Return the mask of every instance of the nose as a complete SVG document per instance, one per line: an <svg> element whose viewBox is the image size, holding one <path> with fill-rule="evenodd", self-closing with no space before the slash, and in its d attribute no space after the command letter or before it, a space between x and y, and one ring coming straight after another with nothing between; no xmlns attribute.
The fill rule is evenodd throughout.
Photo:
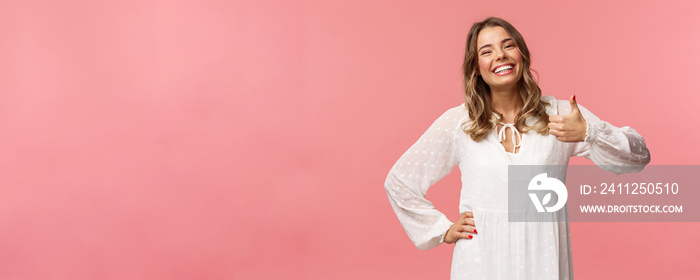
<svg viewBox="0 0 700 280"><path fill-rule="evenodd" d="M497 50L495 51L496 57L497 60L501 60L506 58L506 54L505 51L501 50Z"/></svg>

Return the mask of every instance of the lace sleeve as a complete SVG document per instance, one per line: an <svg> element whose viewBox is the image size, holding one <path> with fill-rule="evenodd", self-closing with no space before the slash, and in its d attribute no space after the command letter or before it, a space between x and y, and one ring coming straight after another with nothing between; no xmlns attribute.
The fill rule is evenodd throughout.
<svg viewBox="0 0 700 280"><path fill-rule="evenodd" d="M443 242L444 234L452 224L444 214L435 209L432 203L425 198L429 187L447 175L458 163L454 142L457 132L461 132L460 123L461 118L459 106L447 111L437 119L423 135L403 154L390 171L385 182L385 188L392 206L401 224L416 247L422 250L433 248Z"/></svg>
<svg viewBox="0 0 700 280"><path fill-rule="evenodd" d="M650 161L650 153L646 146L644 139L638 132L629 126L619 127L614 126L607 122L601 120L588 110L579 104L580 111L587 123L587 135L584 141L576 144L574 148L573 155L586 157L605 170L613 172L617 174L637 172L641 171ZM560 107L566 106L570 112L570 106L568 101L560 101Z"/></svg>

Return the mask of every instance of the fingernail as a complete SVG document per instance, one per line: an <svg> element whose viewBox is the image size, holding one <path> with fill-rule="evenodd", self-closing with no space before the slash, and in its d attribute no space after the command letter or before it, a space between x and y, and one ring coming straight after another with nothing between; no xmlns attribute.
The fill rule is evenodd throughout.
<svg viewBox="0 0 700 280"><path fill-rule="evenodd" d="M577 96L573 95L573 100L576 101L576 97Z"/></svg>
<svg viewBox="0 0 700 280"><path fill-rule="evenodd" d="M471 239L473 238L472 235L469 235L468 238Z"/></svg>
<svg viewBox="0 0 700 280"><path fill-rule="evenodd" d="M476 229L474 229L474 233L478 233Z"/></svg>

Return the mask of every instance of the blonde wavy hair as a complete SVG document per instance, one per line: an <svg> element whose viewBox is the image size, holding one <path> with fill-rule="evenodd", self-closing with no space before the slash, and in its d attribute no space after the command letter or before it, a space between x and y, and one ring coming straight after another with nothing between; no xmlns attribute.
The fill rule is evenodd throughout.
<svg viewBox="0 0 700 280"><path fill-rule="evenodd" d="M522 78L518 81L520 95L525 105L516 118L515 127L522 132L533 130L540 134L547 135L548 131L549 116L546 112L547 102L541 100L542 95L541 90L533 78L530 67L531 61L529 51L522 36L511 24L500 18L490 17L483 21L475 23L472 27L467 37L465 55L463 64L464 84L466 99L465 104L470 120L462 124L462 129L475 141L480 141L502 121L503 115L493 109L490 91L489 87L478 73L478 64L477 41L479 32L485 28L499 26L505 29L516 45L522 57L524 69ZM534 117L538 120L531 126L527 126L525 122L528 117Z"/></svg>

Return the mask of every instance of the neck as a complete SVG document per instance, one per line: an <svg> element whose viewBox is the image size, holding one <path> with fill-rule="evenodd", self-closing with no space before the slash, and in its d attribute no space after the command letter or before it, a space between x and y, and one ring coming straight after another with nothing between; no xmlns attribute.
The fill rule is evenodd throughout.
<svg viewBox="0 0 700 280"><path fill-rule="evenodd" d="M511 89L507 89L497 90L492 89L491 92L492 105L494 110L503 115L503 121L508 122L514 122L515 118L520 112L524 104L516 87Z"/></svg>

